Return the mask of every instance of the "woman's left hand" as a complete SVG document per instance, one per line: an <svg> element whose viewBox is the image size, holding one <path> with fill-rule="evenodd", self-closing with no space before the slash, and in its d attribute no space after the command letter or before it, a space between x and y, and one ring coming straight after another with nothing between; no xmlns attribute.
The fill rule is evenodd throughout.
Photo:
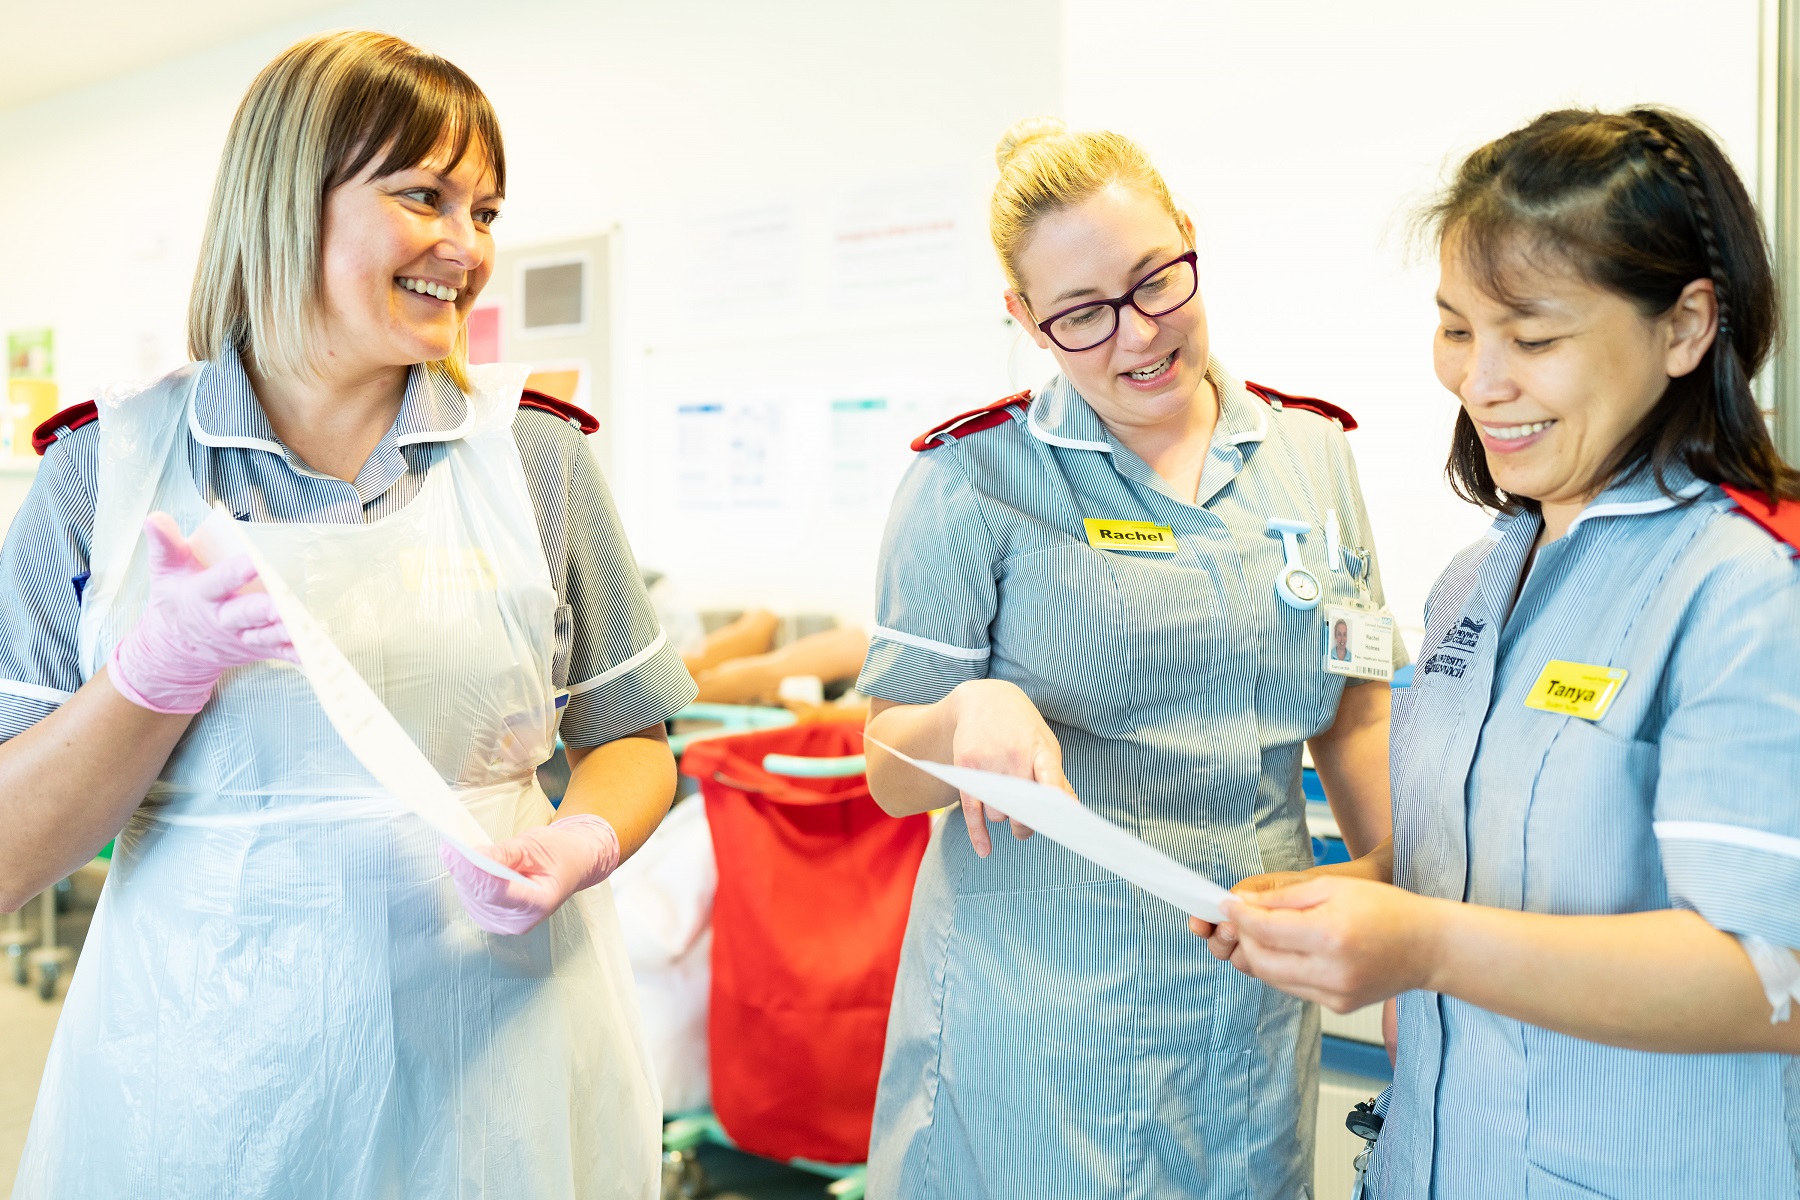
<svg viewBox="0 0 1800 1200"><path fill-rule="evenodd" d="M1224 902L1229 929L1236 935L1228 959L1241 972L1298 997L1346 1013L1415 988L1431 988L1448 905L1393 886L1344 875L1317 874L1289 885L1255 893L1253 900L1232 898Z"/></svg>
<svg viewBox="0 0 1800 1200"><path fill-rule="evenodd" d="M575 892L604 881L620 862L620 842L610 823L595 814L576 814L486 848L487 855L527 877L524 884L487 874L446 843L440 852L467 913L481 929L494 934L522 934L528 932L563 904Z"/></svg>
<svg viewBox="0 0 1800 1200"><path fill-rule="evenodd" d="M1215 924L1197 916L1189 916L1190 930L1197 936L1207 939L1211 950L1218 959L1227 962L1236 946L1236 930L1229 920ZM1308 871L1278 871L1246 877L1230 890L1239 897L1294 885L1312 877Z"/></svg>

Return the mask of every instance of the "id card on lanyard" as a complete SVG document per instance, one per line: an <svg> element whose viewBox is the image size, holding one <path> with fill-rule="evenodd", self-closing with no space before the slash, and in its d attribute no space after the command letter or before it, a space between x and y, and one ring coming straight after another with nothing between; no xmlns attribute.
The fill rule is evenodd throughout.
<svg viewBox="0 0 1800 1200"><path fill-rule="evenodd" d="M1327 521L1328 561L1333 572L1343 569L1351 576L1356 588L1356 597L1348 603L1325 605L1323 669L1326 673L1357 679L1391 681L1393 673L1392 645L1395 634L1395 618L1374 603L1368 584L1372 558L1366 550L1339 544L1336 511L1330 511Z"/></svg>

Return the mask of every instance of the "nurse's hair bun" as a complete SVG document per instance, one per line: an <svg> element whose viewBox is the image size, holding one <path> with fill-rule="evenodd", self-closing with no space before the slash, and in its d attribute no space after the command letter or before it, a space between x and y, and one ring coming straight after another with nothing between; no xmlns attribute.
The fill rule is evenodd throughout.
<svg viewBox="0 0 1800 1200"><path fill-rule="evenodd" d="M1173 221L1191 249L1191 223L1176 206L1166 184L1141 147L1121 134L1109 131L1070 131L1063 121L1052 117L1031 117L1012 124L1001 137L995 152L1000 174L990 205L990 233L1010 288L1025 293L1018 257L1032 229L1045 215L1080 202L1109 185L1120 184L1142 190L1156 200Z"/></svg>
<svg viewBox="0 0 1800 1200"><path fill-rule="evenodd" d="M1068 132L1068 126L1060 119L1048 116L1022 118L1004 132L996 146L995 155L998 167L1003 170L1022 148L1034 141L1063 135Z"/></svg>

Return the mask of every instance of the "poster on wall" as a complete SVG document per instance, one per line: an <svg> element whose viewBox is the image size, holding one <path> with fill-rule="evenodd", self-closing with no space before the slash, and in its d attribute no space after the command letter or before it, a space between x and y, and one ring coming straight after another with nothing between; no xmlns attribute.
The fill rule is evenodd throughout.
<svg viewBox="0 0 1800 1200"><path fill-rule="evenodd" d="M854 306L927 302L963 297L968 288L963 192L951 177L928 177L864 186L841 196L832 241L832 294L834 302Z"/></svg>
<svg viewBox="0 0 1800 1200"><path fill-rule="evenodd" d="M501 305L493 302L475 307L470 313L467 324L468 348L468 361L472 364L498 363L503 361L503 311Z"/></svg>
<svg viewBox="0 0 1800 1200"><path fill-rule="evenodd" d="M5 409L0 414L0 458L29 461L36 457L30 443L32 431L59 410L59 391L54 379L54 333L51 327L11 331L7 336L7 391Z"/></svg>
<svg viewBox="0 0 1800 1200"><path fill-rule="evenodd" d="M783 494L777 451L781 445L781 406L771 402L701 402L677 406L678 504L683 509L717 510L768 509L781 505Z"/></svg>
<svg viewBox="0 0 1800 1200"><path fill-rule="evenodd" d="M800 298L802 253L799 219L792 203L773 203L705 215L698 220L700 236L696 241L697 254L692 279L707 279L707 286L697 292L698 302L713 309L762 313L793 308Z"/></svg>

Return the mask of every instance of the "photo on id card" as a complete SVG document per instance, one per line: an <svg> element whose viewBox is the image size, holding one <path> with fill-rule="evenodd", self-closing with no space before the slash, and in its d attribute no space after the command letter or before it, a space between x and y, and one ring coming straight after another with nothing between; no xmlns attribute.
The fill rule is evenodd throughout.
<svg viewBox="0 0 1800 1200"><path fill-rule="evenodd" d="M1388 613L1345 605L1332 605L1327 608L1324 631L1325 640L1323 668L1327 673L1362 679L1392 680L1392 642L1394 635L1394 618Z"/></svg>

